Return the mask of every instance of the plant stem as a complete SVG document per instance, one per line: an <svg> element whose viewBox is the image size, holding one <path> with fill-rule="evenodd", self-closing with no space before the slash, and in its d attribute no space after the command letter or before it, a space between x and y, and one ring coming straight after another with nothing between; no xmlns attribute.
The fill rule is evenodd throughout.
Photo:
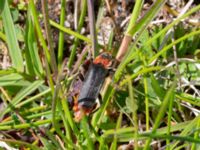
<svg viewBox="0 0 200 150"><path fill-rule="evenodd" d="M77 38L75 38L72 49L69 59L68 68L71 68L74 62L74 59L76 54L77 48L79 41L79 39ZM80 33L82 26L83 26L84 20L86 14L87 6L86 0L84 0L83 3L83 7L80 18L77 30L78 33Z"/></svg>
<svg viewBox="0 0 200 150"><path fill-rule="evenodd" d="M53 46L53 42L51 32L49 21L48 9L48 5L46 4L48 4L47 0L41 0L42 10L44 18L44 24L45 28L46 36L48 42L50 55L51 59L51 63L50 64L54 73L57 74L58 72L56 60Z"/></svg>
<svg viewBox="0 0 200 150"><path fill-rule="evenodd" d="M59 32L59 36L58 51L58 68L60 69L63 57L63 53L64 39L64 32L62 31ZM61 10L60 21L60 25L63 26L64 26L65 19L66 13L65 15L65 10L66 0L61 0Z"/></svg>
<svg viewBox="0 0 200 150"><path fill-rule="evenodd" d="M83 41L89 44L91 43L91 40L88 38L70 29L62 26L51 20L50 19L50 24L56 28L68 34L78 38Z"/></svg>
<svg viewBox="0 0 200 150"><path fill-rule="evenodd" d="M51 64L50 63L50 55L48 49L48 48L45 41L43 36L42 33L39 23L38 18L36 11L35 5L33 0L30 0L29 6L30 4L31 13L33 17L34 21L34 23L36 30L37 33L40 41L45 53L45 56L47 59L48 64L45 65Z"/></svg>
<svg viewBox="0 0 200 150"><path fill-rule="evenodd" d="M133 27L134 27L140 12L143 5L144 0L136 0L136 1L131 17L131 19L126 32L121 44L118 52L116 56L116 60L120 62L121 62L128 49L129 46L132 39L133 34L134 35L131 31Z"/></svg>
<svg viewBox="0 0 200 150"><path fill-rule="evenodd" d="M95 18L94 14L95 16L94 9L94 1L92 0L87 0L88 8L89 23L90 29L90 36L92 40L92 49L93 55L95 58L98 54L97 48L97 44L96 29L95 22Z"/></svg>
<svg viewBox="0 0 200 150"><path fill-rule="evenodd" d="M47 119L45 120L40 120L35 122L29 123L24 123L16 125L8 125L0 126L0 130L4 130L19 129L25 129L31 127L38 126L50 123L53 121L51 119Z"/></svg>

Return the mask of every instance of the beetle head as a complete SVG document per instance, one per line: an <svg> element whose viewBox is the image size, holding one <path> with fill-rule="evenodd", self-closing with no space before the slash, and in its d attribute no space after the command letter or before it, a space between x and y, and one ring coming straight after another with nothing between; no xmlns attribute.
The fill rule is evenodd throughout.
<svg viewBox="0 0 200 150"><path fill-rule="evenodd" d="M104 66L104 68L108 69L112 64L112 55L111 54L107 52L104 52L102 53L95 58L93 62L95 64L100 64Z"/></svg>

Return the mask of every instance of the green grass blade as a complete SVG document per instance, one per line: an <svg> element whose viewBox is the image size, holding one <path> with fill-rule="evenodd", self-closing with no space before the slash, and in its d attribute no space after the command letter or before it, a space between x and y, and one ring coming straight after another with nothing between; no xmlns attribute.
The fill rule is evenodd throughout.
<svg viewBox="0 0 200 150"><path fill-rule="evenodd" d="M68 64L68 68L71 68L74 62L75 57L77 48L79 41L79 39L77 38L75 38L72 49L70 55ZM82 26L83 28L84 19L86 15L87 7L87 1L85 0L83 2L83 7L81 13L81 15L79 21L77 32L80 33Z"/></svg>
<svg viewBox="0 0 200 150"><path fill-rule="evenodd" d="M164 135L157 135L156 133L152 134L152 133L149 134L150 133L141 135L142 136L152 138L164 139L171 140L178 140L180 142L184 141L185 142L190 142L198 144L200 144L200 139L195 139L189 136L178 136Z"/></svg>
<svg viewBox="0 0 200 150"><path fill-rule="evenodd" d="M38 81L35 81L25 88L20 91L12 100L12 104L15 105L19 103L22 99L26 97L40 87L44 82L45 81L40 80L36 80Z"/></svg>
<svg viewBox="0 0 200 150"><path fill-rule="evenodd" d="M150 64L161 55L166 52L172 47L177 44L189 38L190 37L200 34L200 30L197 30L192 32L188 34L187 34L176 40L172 42L168 45L166 46L157 53L152 57L151 58L148 63Z"/></svg>
<svg viewBox="0 0 200 150"><path fill-rule="evenodd" d="M13 73L17 71L13 69L8 69L6 70L0 70L0 77L5 76L3 75L8 75Z"/></svg>
<svg viewBox="0 0 200 150"><path fill-rule="evenodd" d="M175 94L173 94L171 95L174 97L170 98L169 104L168 115L168 124L167 122L168 126L168 130L167 135L169 135L170 137L171 125L172 114L173 106L173 102ZM169 145L170 144L170 140L166 140L166 144ZM169 150L169 147L166 148Z"/></svg>
<svg viewBox="0 0 200 150"><path fill-rule="evenodd" d="M27 113L28 111L24 112L22 112L21 115L24 116L25 116L25 118L30 120L31 119L36 119L42 117L47 117L47 119L50 114L51 116L51 111L48 111L44 112L46 111L43 112L31 115L27 115ZM0 126L6 125L10 125L15 124L15 120L11 120L9 121L5 121L0 123ZM38 110L34 109L36 110L31 111L33 110L29 111L30 112L35 112ZM42 107L40 107L39 105L38 109L41 109ZM45 108L44 106L43 109L44 108Z"/></svg>
<svg viewBox="0 0 200 150"><path fill-rule="evenodd" d="M138 32L138 34L137 38L132 46L129 50L125 50L127 51L122 61L122 62L117 69L114 76L114 81L117 82L118 82L119 79L123 70L124 70L128 62L130 62L135 56L134 54L136 49L135 45L136 45L143 32L145 31L145 29L153 18L154 18L162 7L160 6L164 5L165 1L166 0L157 0L143 17L138 21L136 25L132 24L134 25L131 27L129 25L129 30L127 34L131 36L134 36L135 33ZM129 44L130 46L130 43Z"/></svg>
<svg viewBox="0 0 200 150"><path fill-rule="evenodd" d="M77 135L78 135L78 131L79 132L76 126L71 113L69 109L68 102L67 104L67 99L64 99L61 101L63 109L65 113L65 114L70 126L75 133Z"/></svg>
<svg viewBox="0 0 200 150"><path fill-rule="evenodd" d="M48 62L48 64L51 64L51 60L49 51L47 45L43 36L42 33L39 22L38 17L36 10L35 5L33 0L30 0L29 7L29 8L31 12L32 17L33 15L34 24L38 35L39 41L40 41L42 46L44 50L45 56Z"/></svg>
<svg viewBox="0 0 200 150"><path fill-rule="evenodd" d="M86 42L87 43L91 44L91 40L88 38L76 32L71 30L71 29L64 27L51 20L50 19L50 24L56 28L68 34L78 38L79 39Z"/></svg>
<svg viewBox="0 0 200 150"><path fill-rule="evenodd" d="M172 87L170 88L166 94L162 103L159 111L154 124L152 131L152 133L155 133L161 122L161 120L165 113L168 106L169 101L173 98L172 94L173 95L175 94L174 90L175 90L176 83L173 83ZM151 138L150 138L146 141L145 146L145 148L143 149L147 150L149 147L150 141L151 143Z"/></svg>
<svg viewBox="0 0 200 150"><path fill-rule="evenodd" d="M135 58L136 58L138 54L136 49L134 45L132 47L131 45L130 51L132 51L132 52L128 57L128 54L126 54L126 56L124 57L126 57L124 61L122 61L115 72L114 77L113 77L115 82L119 82L118 81L120 78L128 62L129 62Z"/></svg>
<svg viewBox="0 0 200 150"><path fill-rule="evenodd" d="M54 126L55 130L60 137L64 140L65 144L71 147L76 147L73 143L73 141L72 140L67 138L64 134L61 129L62 124L59 123L59 120L58 122L56 117L59 116L54 114L56 113L55 111L53 115L52 113L52 122ZM64 114L62 108L61 103L62 102L58 101L58 106L57 104L58 108L58 115L59 113L62 119L63 119ZM57 100L59 100L58 97ZM66 121L64 120L63 120L64 122Z"/></svg>
<svg viewBox="0 0 200 150"><path fill-rule="evenodd" d="M1 141L12 144L18 145L21 146L19 145L27 147L33 150L42 150L40 148L36 146L29 143L18 140L10 139L0 139L0 141Z"/></svg>
<svg viewBox="0 0 200 150"><path fill-rule="evenodd" d="M29 123L25 123L13 125L4 125L0 126L0 130L4 130L19 129L27 129L28 128L41 126L47 124L49 124L53 121L50 119L44 119L46 120L41 120Z"/></svg>
<svg viewBox="0 0 200 150"><path fill-rule="evenodd" d="M103 117L107 107L109 103L110 98L114 93L115 91L113 87L111 86L109 86L103 98L103 103L99 109L95 114L92 119L92 123L91 123L93 127L96 127L94 128L98 127L98 126L102 120L102 116Z"/></svg>
<svg viewBox="0 0 200 150"><path fill-rule="evenodd" d="M150 130L149 129L150 120L149 109L149 99L148 92L149 88L148 90L148 84L147 77L145 74L143 77L144 90L145 94L145 110L146 124L146 131Z"/></svg>
<svg viewBox="0 0 200 150"><path fill-rule="evenodd" d="M6 35L1 32L0 33L0 37L2 40L6 42Z"/></svg>
<svg viewBox="0 0 200 150"><path fill-rule="evenodd" d="M11 57L13 67L18 71L21 72L24 70L22 54L21 50L20 50L17 38L16 33L14 26L14 24L11 15L9 7L8 2L7 0L1 0L4 1L0 3L0 8L3 8L3 10L1 14L2 15L4 30L5 28L6 37L9 50L9 53Z"/></svg>
<svg viewBox="0 0 200 150"><path fill-rule="evenodd" d="M48 51L50 55L50 60L51 60L50 64L53 74L57 74L58 72L57 64L56 60L55 51L54 53L55 49L54 51L53 41L52 37L50 24L49 21L48 4L47 0L42 0L41 2L42 8L42 12L44 24L44 28L46 36L46 40L48 44L47 43L48 47L48 50L50 51Z"/></svg>
<svg viewBox="0 0 200 150"><path fill-rule="evenodd" d="M57 148L62 149L60 148L57 146L57 147L51 142L45 138L41 137L40 136L40 141L41 141L44 147L44 150L55 149L59 149Z"/></svg>
<svg viewBox="0 0 200 150"><path fill-rule="evenodd" d="M199 106L200 108L200 97L195 97L189 94L183 93L177 93L176 96L177 98L183 101L188 102L191 104L196 105L194 106Z"/></svg>
<svg viewBox="0 0 200 150"><path fill-rule="evenodd" d="M16 73L11 73L7 75L5 75L0 77L0 85L1 87L6 86L27 86L31 83L30 82L25 80L20 74Z"/></svg>
<svg viewBox="0 0 200 150"><path fill-rule="evenodd" d="M128 83L129 95L129 102L130 100L129 104L126 105L132 108L130 110L132 113L132 118L134 119L132 119L134 122L134 129L135 129L133 134L134 134L135 139L136 139L134 143L134 149L137 150L138 148L138 140L137 142L138 134L139 131L137 130L139 129L138 124L138 119L137 115L138 116L137 112L138 108L138 105L136 100L134 96L135 93L134 92L132 82L130 78L129 79Z"/></svg>
<svg viewBox="0 0 200 150"><path fill-rule="evenodd" d="M191 150L196 150L198 146L199 147L200 146L195 143L193 143L191 147ZM198 131L200 130L196 131L194 135L194 139L198 139L199 137L199 135L200 131ZM195 128L199 129L200 127L200 120L198 120L197 127Z"/></svg>
<svg viewBox="0 0 200 150"><path fill-rule="evenodd" d="M49 88L41 92L40 93L33 96L21 102L16 105L16 108L19 108L35 100L38 100L36 99L43 97L41 96L46 96L51 93L51 89Z"/></svg>
<svg viewBox="0 0 200 150"><path fill-rule="evenodd" d="M63 31L61 31L59 32L59 36L58 51L58 68L60 69L62 63L63 55L64 38L64 34ZM60 25L63 26L64 26L65 16L66 16L65 12L66 0L61 0L61 10L60 21Z"/></svg>
<svg viewBox="0 0 200 150"><path fill-rule="evenodd" d="M110 150L116 150L117 148L117 137L115 134L114 139L111 145ZM118 118L116 126L116 130L120 128L121 127L122 117L122 112L121 112Z"/></svg>
<svg viewBox="0 0 200 150"><path fill-rule="evenodd" d="M89 126L88 121L86 117L84 117L81 122L81 124L85 138L86 140L87 138L87 148L90 150L94 150L94 144L91 137L91 132Z"/></svg>
<svg viewBox="0 0 200 150"><path fill-rule="evenodd" d="M168 25L163 29L147 41L144 46L146 46L150 44L156 39L167 32L167 31L182 20L192 14L200 9L200 5L197 5L197 6L191 9L186 13L182 16L174 21L170 24Z"/></svg>
<svg viewBox="0 0 200 150"><path fill-rule="evenodd" d="M65 137L71 142L69 143L73 143L72 132L70 131L72 131L68 122L63 111L62 112L62 118L66 133ZM69 148L67 149L73 149L71 145L66 146Z"/></svg>
<svg viewBox="0 0 200 150"><path fill-rule="evenodd" d="M187 125L184 129L179 135L182 136L189 136L187 135L191 134L192 130L193 132L198 123L200 118L200 115L198 116L190 122L191 123ZM175 142L175 143L170 145L170 150L172 150L176 147L179 142ZM199 130L198 127L197 129Z"/></svg>
<svg viewBox="0 0 200 150"><path fill-rule="evenodd" d="M113 129L112 129L105 131L103 135L101 136L104 137L106 141L110 139L110 140L114 140L110 137L112 137L116 134L118 138L118 141L125 142L129 142L131 140L135 139L135 135L133 134L135 130L135 128L133 127L128 127L124 128L121 128L117 130ZM189 124L193 122L193 119L192 121L188 121L180 123L178 123L174 125L171 126L171 130L170 131L171 133L174 132L182 130L188 126ZM158 135L162 135L164 134L166 135L168 131L168 126L164 127L163 127L156 130L156 134ZM144 134L148 134L152 131L147 131L139 133L140 135ZM141 140L146 138L141 137L139 138L138 136L138 140Z"/></svg>
<svg viewBox="0 0 200 150"><path fill-rule="evenodd" d="M56 148L60 150L61 149L62 149L61 145L59 143L56 138L54 134L47 130L46 129L46 134L50 140L50 141L54 143L55 146L56 144Z"/></svg>
<svg viewBox="0 0 200 150"><path fill-rule="evenodd" d="M129 27L129 29L127 33L128 35L132 36L138 31L149 24L150 21L153 20L153 19L157 14L160 10L166 1L167 0L159 0L155 1L155 2L149 10L137 23L138 24L136 24L131 27ZM132 22L131 23L132 25Z"/></svg>
<svg viewBox="0 0 200 150"><path fill-rule="evenodd" d="M137 24L135 24L136 22L138 17L143 5L144 1L145 0L139 0L141 1L136 1L136 3L135 3L131 18L131 19L128 26L126 33L127 35L132 36L133 36L133 32L132 28Z"/></svg>
<svg viewBox="0 0 200 150"><path fill-rule="evenodd" d="M26 59L26 63L28 71L31 75L38 75L41 79L44 73L44 72L41 61L39 56L38 51L37 43L34 29L33 25L29 11L28 12L28 17L26 25L25 41L26 47L25 53Z"/></svg>
<svg viewBox="0 0 200 150"><path fill-rule="evenodd" d="M152 67L144 68L135 73L130 76L131 79L133 79L142 74L149 73L153 71L161 70L162 67L160 66L156 66L154 67L155 66ZM123 86L124 85L128 82L129 78L125 78L120 84L120 86Z"/></svg>
<svg viewBox="0 0 200 150"><path fill-rule="evenodd" d="M17 93L17 94L12 100L8 107L2 112L0 116L1 116L7 113L14 108L15 108L16 105L23 99L32 93L41 86L44 82L44 81L39 80L37 81L36 81L32 83L28 86L20 90L21 91Z"/></svg>

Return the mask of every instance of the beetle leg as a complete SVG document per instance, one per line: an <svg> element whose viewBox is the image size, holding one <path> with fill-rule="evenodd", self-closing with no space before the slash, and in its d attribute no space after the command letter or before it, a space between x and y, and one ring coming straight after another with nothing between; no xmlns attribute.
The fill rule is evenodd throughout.
<svg viewBox="0 0 200 150"><path fill-rule="evenodd" d="M74 103L73 101L74 105L73 106L73 111L76 112L79 110L78 105L78 96L73 96Z"/></svg>
<svg viewBox="0 0 200 150"><path fill-rule="evenodd" d="M102 102L102 98L101 94L99 94L97 99L96 100L96 105L94 107L92 112L90 113L92 114L96 112L100 107L103 101Z"/></svg>
<svg viewBox="0 0 200 150"><path fill-rule="evenodd" d="M99 94L97 99L97 103L99 103L101 105L103 101L102 102L102 98L101 94Z"/></svg>
<svg viewBox="0 0 200 150"><path fill-rule="evenodd" d="M82 81L84 81L84 77L82 73L79 74L79 79Z"/></svg>

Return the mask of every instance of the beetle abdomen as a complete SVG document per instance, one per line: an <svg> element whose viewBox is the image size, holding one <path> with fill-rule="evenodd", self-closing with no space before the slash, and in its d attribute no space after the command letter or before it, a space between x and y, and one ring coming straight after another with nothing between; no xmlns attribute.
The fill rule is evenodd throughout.
<svg viewBox="0 0 200 150"><path fill-rule="evenodd" d="M100 64L91 64L88 71L86 75L86 77L83 83L78 100L79 105L83 107L90 108L92 108L95 104L96 99L97 99L101 88L107 74L108 70L104 68L105 67Z"/></svg>

